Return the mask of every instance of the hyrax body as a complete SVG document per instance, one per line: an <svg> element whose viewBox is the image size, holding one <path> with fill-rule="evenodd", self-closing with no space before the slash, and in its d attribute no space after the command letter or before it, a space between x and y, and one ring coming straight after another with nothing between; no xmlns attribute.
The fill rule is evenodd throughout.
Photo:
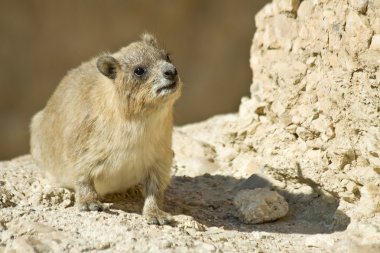
<svg viewBox="0 0 380 253"><path fill-rule="evenodd" d="M103 206L99 200L100 196L114 192L121 192L134 185L141 183L145 193L144 214L150 223L163 224L170 222L170 215L160 210L160 203L165 189L169 183L172 158L171 144L172 140L172 124L173 104L179 98L182 84L173 65L165 51L159 48L153 35L145 34L140 42L135 42L115 53L93 59L70 71L63 79L43 110L39 112L33 117L31 125L31 152L33 157L54 185L74 189L76 193L76 202L81 210L102 210Z"/></svg>

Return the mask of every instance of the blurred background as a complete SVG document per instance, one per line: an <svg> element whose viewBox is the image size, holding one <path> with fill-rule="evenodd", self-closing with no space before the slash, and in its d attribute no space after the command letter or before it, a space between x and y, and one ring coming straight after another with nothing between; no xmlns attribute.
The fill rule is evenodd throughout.
<svg viewBox="0 0 380 253"><path fill-rule="evenodd" d="M249 67L249 52L254 30L254 15L270 0L133 0L67 0L63 1L41 0L0 0L0 160L9 159L15 156L27 153L29 149L29 123L33 114L42 109L57 85L66 72L102 52L107 51L113 52L133 41L137 40L142 32L148 31L156 35L160 44L171 53L171 58L176 66L185 85L182 98L177 103L175 113L175 124L180 125L205 119L213 115L237 111L241 96L248 95L251 81L251 71Z"/></svg>

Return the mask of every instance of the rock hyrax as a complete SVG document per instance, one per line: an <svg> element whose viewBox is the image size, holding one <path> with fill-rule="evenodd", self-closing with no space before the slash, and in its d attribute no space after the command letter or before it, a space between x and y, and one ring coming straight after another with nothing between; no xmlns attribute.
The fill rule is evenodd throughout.
<svg viewBox="0 0 380 253"><path fill-rule="evenodd" d="M33 157L46 174L47 178L56 186L70 188L76 190L76 202L81 210L104 210L99 198L108 193L121 192L134 185L142 183L145 195L143 214L151 224L167 224L171 216L160 209L163 193L169 183L172 160L171 146L172 142L173 112L173 105L180 95L182 85L175 68L166 52L158 47L156 40L151 34L144 34L141 41L135 42L113 54L106 54L91 60L68 72L49 99L45 108L33 117L31 125L31 152Z"/></svg>

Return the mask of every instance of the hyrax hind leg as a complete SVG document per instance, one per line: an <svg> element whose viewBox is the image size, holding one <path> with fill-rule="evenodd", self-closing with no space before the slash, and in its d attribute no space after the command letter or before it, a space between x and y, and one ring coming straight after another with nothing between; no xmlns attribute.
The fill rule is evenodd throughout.
<svg viewBox="0 0 380 253"><path fill-rule="evenodd" d="M161 210L162 206L163 198L164 191L171 177L163 175L163 174L156 170L151 170L148 174L143 183L143 187L145 195L145 201L143 209L143 214L146 218L149 224L165 225L171 223L173 220L171 215Z"/></svg>
<svg viewBox="0 0 380 253"><path fill-rule="evenodd" d="M78 182L77 181L75 185L76 195L76 204L81 211L103 211L104 207L102 203L100 202L99 197L96 191L95 192L94 184L93 180L89 179L85 179L87 180L82 180Z"/></svg>

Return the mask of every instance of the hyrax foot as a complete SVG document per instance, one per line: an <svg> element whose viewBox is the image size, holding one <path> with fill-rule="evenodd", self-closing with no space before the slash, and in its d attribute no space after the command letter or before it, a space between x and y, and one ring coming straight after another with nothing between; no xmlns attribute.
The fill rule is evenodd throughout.
<svg viewBox="0 0 380 253"><path fill-rule="evenodd" d="M149 174L145 181L144 185L145 201L143 209L143 214L146 218L149 224L163 225L170 224L174 221L171 215L161 210L160 208L162 205L163 195L166 184L163 180L164 177L160 176L156 174L158 170L153 170L151 174Z"/></svg>
<svg viewBox="0 0 380 253"><path fill-rule="evenodd" d="M173 223L173 219L171 215L157 208L157 209L144 212L144 215L147 220L148 224L157 225L165 225Z"/></svg>
<svg viewBox="0 0 380 253"><path fill-rule="evenodd" d="M143 210L143 215L147 220L148 224L163 225L165 225L173 223L173 219L171 215L170 214L163 211L159 208L160 198L153 195L149 195L151 196L146 197Z"/></svg>
<svg viewBox="0 0 380 253"><path fill-rule="evenodd" d="M101 203L97 201L98 202L86 203L79 203L78 206L79 210L82 211L104 211L105 209L104 205Z"/></svg>
<svg viewBox="0 0 380 253"><path fill-rule="evenodd" d="M104 205L99 201L99 197L94 188L93 183L89 182L82 182L77 184L76 195L76 202L78 207L80 211L104 211L105 209Z"/></svg>

